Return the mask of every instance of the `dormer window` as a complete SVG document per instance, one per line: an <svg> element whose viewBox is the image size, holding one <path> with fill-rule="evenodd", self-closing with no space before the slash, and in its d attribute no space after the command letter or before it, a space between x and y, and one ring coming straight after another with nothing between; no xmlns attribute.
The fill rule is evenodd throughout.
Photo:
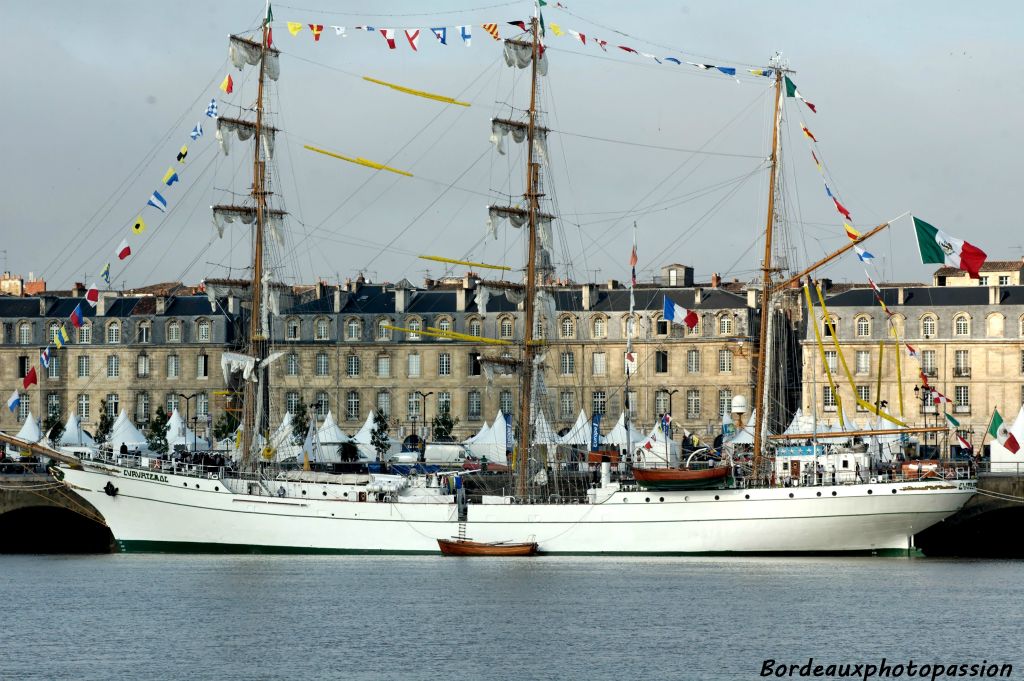
<svg viewBox="0 0 1024 681"><path fill-rule="evenodd" d="M285 323L285 338L289 341L296 341L300 340L300 321L296 318L288 318Z"/></svg>

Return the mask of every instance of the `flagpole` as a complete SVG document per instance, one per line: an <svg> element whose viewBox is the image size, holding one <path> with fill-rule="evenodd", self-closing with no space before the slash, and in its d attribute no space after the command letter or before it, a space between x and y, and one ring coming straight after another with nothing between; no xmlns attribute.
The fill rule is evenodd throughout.
<svg viewBox="0 0 1024 681"><path fill-rule="evenodd" d="M986 438L990 430L995 418L995 414L997 413L997 409L995 407L986 428L983 434L982 440L979 446L979 454L983 454L983 450Z"/></svg>

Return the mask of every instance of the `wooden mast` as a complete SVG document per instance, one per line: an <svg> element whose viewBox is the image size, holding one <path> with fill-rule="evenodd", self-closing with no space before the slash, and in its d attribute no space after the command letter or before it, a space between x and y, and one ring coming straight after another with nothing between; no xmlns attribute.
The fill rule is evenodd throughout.
<svg viewBox="0 0 1024 681"><path fill-rule="evenodd" d="M530 412L532 391L533 365L534 298L536 290L536 259L537 237L536 224L538 209L538 188L539 164L534 161L534 140L536 123L537 62L539 57L538 20L535 15L531 21L532 45L531 86L529 113L527 132L527 168L525 197L528 203L528 255L525 285L524 310L524 342L521 371L522 377L520 404L520 426L519 441L516 454L516 495L521 498L527 494L528 461L532 436L530 429Z"/></svg>
<svg viewBox="0 0 1024 681"><path fill-rule="evenodd" d="M266 18L263 23L257 97L255 108L256 114L254 139L252 196L255 202L256 218L253 236L254 242L254 254L251 293L251 308L249 330L250 353L260 362L266 357L267 339L263 329L262 290L264 247L264 220L266 209L265 176L265 162L261 156L264 80L270 26ZM245 381L244 394L242 463L244 469L251 464L252 446L257 439L257 432L261 426L256 417L258 411L257 396L266 391L267 372L265 368L259 367L257 372L258 382Z"/></svg>
<svg viewBox="0 0 1024 681"><path fill-rule="evenodd" d="M762 286L759 309L760 314L759 339L756 356L757 360L757 370L755 382L755 418L753 442L753 466L752 475L756 481L761 479L762 451L764 444L762 436L763 425L765 421L766 366L767 360L765 350L767 346L768 319L771 314L770 301L772 290L772 245L775 216L775 199L778 169L778 153L781 112L782 90L784 71L777 62L774 66L775 86L775 101L773 121L772 146L770 160L771 168L768 199L764 254L762 264Z"/></svg>

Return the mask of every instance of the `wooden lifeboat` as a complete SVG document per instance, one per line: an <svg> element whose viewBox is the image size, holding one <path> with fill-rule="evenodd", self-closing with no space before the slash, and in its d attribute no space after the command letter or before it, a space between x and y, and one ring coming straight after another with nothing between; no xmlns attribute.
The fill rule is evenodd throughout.
<svg viewBox="0 0 1024 681"><path fill-rule="evenodd" d="M727 466L719 466L714 468L700 469L665 468L633 468L633 475L637 483L649 489L664 490L704 489L722 486L729 475L731 469Z"/></svg>
<svg viewBox="0 0 1024 681"><path fill-rule="evenodd" d="M437 539L441 554L451 556L525 556L536 555L539 545L535 542L479 542L471 540L455 538L451 539Z"/></svg>

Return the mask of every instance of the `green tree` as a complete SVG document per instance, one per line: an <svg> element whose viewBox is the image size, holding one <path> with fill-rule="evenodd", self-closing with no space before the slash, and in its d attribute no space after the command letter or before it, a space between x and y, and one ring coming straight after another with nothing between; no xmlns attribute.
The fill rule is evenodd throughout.
<svg viewBox="0 0 1024 681"><path fill-rule="evenodd" d="M169 448L169 444L167 438L167 433L169 420L169 416L162 405L157 407L155 412L149 423L149 428L146 434L148 446L153 451L162 454L167 452Z"/></svg>
<svg viewBox="0 0 1024 681"><path fill-rule="evenodd" d="M309 417L306 404L300 401L293 415L292 438L292 444L301 446L304 442L309 428Z"/></svg>
<svg viewBox="0 0 1024 681"><path fill-rule="evenodd" d="M56 448L62 437L65 430L63 420L58 412L51 412L45 418L43 424L43 431L46 436L51 447Z"/></svg>
<svg viewBox="0 0 1024 681"><path fill-rule="evenodd" d="M453 419L448 411L444 411L433 418L432 424L433 434L433 438L435 442L452 442L452 432L459 422L458 418Z"/></svg>
<svg viewBox="0 0 1024 681"><path fill-rule="evenodd" d="M213 433L216 440L219 441L233 435L236 431L239 425L239 420L236 411L224 411L214 425Z"/></svg>
<svg viewBox="0 0 1024 681"><path fill-rule="evenodd" d="M114 423L113 418L109 415L107 407L107 401L101 398L100 407L100 417L94 438L99 443L104 443L108 440Z"/></svg>
<svg viewBox="0 0 1024 681"><path fill-rule="evenodd" d="M378 410L374 412L374 426L371 435L371 443L377 453L378 461L383 460L384 456L390 448L390 440L388 436L389 424L386 417Z"/></svg>

